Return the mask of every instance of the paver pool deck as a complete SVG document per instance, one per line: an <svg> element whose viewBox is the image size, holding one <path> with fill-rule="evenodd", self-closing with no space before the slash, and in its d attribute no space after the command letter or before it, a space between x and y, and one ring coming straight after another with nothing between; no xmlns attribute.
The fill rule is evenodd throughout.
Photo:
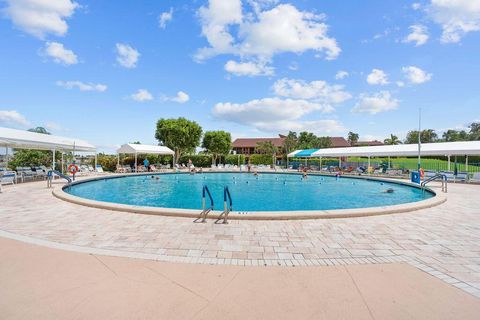
<svg viewBox="0 0 480 320"><path fill-rule="evenodd" d="M3 187L0 211L0 237L21 241L29 244L0 238L0 297L0 314L7 314L13 318L31 318L35 311L68 314L68 318L92 318L81 312L104 311L124 299L118 310L141 312L136 301L129 310L127 301L145 295L138 303L144 303L144 315L153 315L160 308L170 320L178 312L179 318L270 318L281 319L295 317L294 311L305 312L299 318L319 318L328 316L348 318L388 318L389 311L397 318L467 318L478 318L480 302L480 185L450 184L447 202L434 207L406 213L344 219L277 221L232 221L227 225L213 223L195 224L192 219L143 215L97 209L69 203L53 197L43 181ZM173 282L193 297L176 300L173 286L171 295L161 281ZM163 274L158 281L146 268L178 270L178 278L174 281ZM105 280L98 274L100 266L114 274L126 273L123 281ZM97 298L97 305L106 304L85 310L85 306L96 305L95 301L81 295L82 290ZM17 302L27 309L22 317L12 311ZM70 303L56 304L48 298L55 296ZM66 285L48 287L49 279ZM190 279L197 290L181 283ZM335 308L324 307L327 302L339 305ZM351 308L341 308L342 303L347 303ZM219 280L229 278L228 285ZM48 307L42 305L41 301L48 301ZM75 285L78 280L87 285ZM31 289L31 301L26 292ZM230 276L214 276L218 273Z"/></svg>

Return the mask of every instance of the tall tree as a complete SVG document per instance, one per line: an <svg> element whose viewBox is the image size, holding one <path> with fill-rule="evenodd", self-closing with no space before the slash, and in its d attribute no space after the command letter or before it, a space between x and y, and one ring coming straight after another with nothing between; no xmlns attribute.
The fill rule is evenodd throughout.
<svg viewBox="0 0 480 320"><path fill-rule="evenodd" d="M313 133L304 131L300 133L298 139L298 148L301 149L310 149L315 148L318 143L318 139L317 138Z"/></svg>
<svg viewBox="0 0 480 320"><path fill-rule="evenodd" d="M232 141L231 140L231 134L227 132L223 131L207 131L204 135L202 143L202 147L206 149L207 152L212 154L212 161L215 165L218 155L224 155L228 154L231 148Z"/></svg>
<svg viewBox="0 0 480 320"><path fill-rule="evenodd" d="M330 137L327 136L317 137L317 143L315 147L316 148L327 148L331 147L332 143L332 141Z"/></svg>
<svg viewBox="0 0 480 320"><path fill-rule="evenodd" d="M470 128L469 135L470 140L480 140L480 122L473 122L475 123L471 123L469 127Z"/></svg>
<svg viewBox="0 0 480 320"><path fill-rule="evenodd" d="M265 141L261 142L258 142L256 148L256 152L263 154L273 155L272 156L272 163L275 164L276 156L278 149L271 141Z"/></svg>
<svg viewBox="0 0 480 320"><path fill-rule="evenodd" d="M27 131L38 133L50 135L51 133L47 131L44 127L37 127L29 129Z"/></svg>
<svg viewBox="0 0 480 320"><path fill-rule="evenodd" d="M202 133L202 128L195 121L191 121L181 117L176 119L158 119L155 137L160 143L174 150L175 154L175 161L178 161L181 155L187 152L194 152L196 147L199 146Z"/></svg>
<svg viewBox="0 0 480 320"><path fill-rule="evenodd" d="M428 143L437 142L438 138L438 136L436 132L432 129L424 129L426 130L422 130L420 135L420 139L422 143ZM406 144L413 144L418 143L418 130L413 130L408 132L405 141Z"/></svg>
<svg viewBox="0 0 480 320"><path fill-rule="evenodd" d="M283 145L283 149L284 149L286 154L287 154L293 151L297 148L298 144L297 132L289 131L289 132L284 141Z"/></svg>
<svg viewBox="0 0 480 320"><path fill-rule="evenodd" d="M458 130L449 129L443 133L442 137L445 142L464 141L468 141L469 139L469 134L464 130L456 131Z"/></svg>
<svg viewBox="0 0 480 320"><path fill-rule="evenodd" d="M353 146L358 142L359 138L359 137L358 133L355 133L351 131L348 134L347 140L351 146Z"/></svg>
<svg viewBox="0 0 480 320"><path fill-rule="evenodd" d="M385 139L384 142L385 144L390 145L397 145L402 143L396 135L390 134L390 137Z"/></svg>

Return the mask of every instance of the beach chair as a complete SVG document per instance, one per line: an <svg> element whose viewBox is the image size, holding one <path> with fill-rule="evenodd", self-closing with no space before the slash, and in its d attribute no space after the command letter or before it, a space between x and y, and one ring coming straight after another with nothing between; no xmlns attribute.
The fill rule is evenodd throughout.
<svg viewBox="0 0 480 320"><path fill-rule="evenodd" d="M473 173L472 177L467 181L475 183L480 183L480 172L477 172Z"/></svg>
<svg viewBox="0 0 480 320"><path fill-rule="evenodd" d="M96 168L96 172L99 173L104 173L103 167L101 165L97 164Z"/></svg>
<svg viewBox="0 0 480 320"><path fill-rule="evenodd" d="M0 174L0 183L1 185L8 184L15 184L17 179L17 175L15 171L1 171Z"/></svg>

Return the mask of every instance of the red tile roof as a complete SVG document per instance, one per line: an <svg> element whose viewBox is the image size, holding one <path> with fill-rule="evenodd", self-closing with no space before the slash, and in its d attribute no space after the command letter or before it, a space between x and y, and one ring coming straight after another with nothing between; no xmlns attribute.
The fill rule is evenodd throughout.
<svg viewBox="0 0 480 320"><path fill-rule="evenodd" d="M232 144L232 148L255 148L259 142L271 141L274 146L278 147L282 147L286 136L280 135L280 138L239 138L235 140ZM342 137L330 137L332 143L331 147L335 148L338 147L350 147L349 143Z"/></svg>
<svg viewBox="0 0 480 320"><path fill-rule="evenodd" d="M235 148L247 148L251 147L252 148L257 147L258 143L267 141L271 141L274 146L279 147L283 146L283 145L285 138L238 138L232 143L232 147Z"/></svg>
<svg viewBox="0 0 480 320"><path fill-rule="evenodd" d="M342 137L330 137L331 141L331 146L332 148L343 147L350 147L350 145L346 139Z"/></svg>
<svg viewBox="0 0 480 320"><path fill-rule="evenodd" d="M373 146L384 145L384 143L383 142L376 140L372 140L374 141L357 141L355 144L355 146Z"/></svg>

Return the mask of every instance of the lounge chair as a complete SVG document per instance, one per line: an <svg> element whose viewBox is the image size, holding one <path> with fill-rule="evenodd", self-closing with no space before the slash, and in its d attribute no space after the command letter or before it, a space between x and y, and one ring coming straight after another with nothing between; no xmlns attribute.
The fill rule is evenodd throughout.
<svg viewBox="0 0 480 320"><path fill-rule="evenodd" d="M15 171L1 171L0 174L0 183L1 185L8 184L15 184L17 179L17 175Z"/></svg>
<svg viewBox="0 0 480 320"><path fill-rule="evenodd" d="M96 172L99 173L104 173L104 171L101 165L97 164L96 167Z"/></svg>
<svg viewBox="0 0 480 320"><path fill-rule="evenodd" d="M28 167L17 167L17 174L20 178L23 183L24 181L29 179L34 180L35 178L35 173Z"/></svg>
<svg viewBox="0 0 480 320"><path fill-rule="evenodd" d="M473 176L467 181L475 183L480 183L480 172L477 172L473 173Z"/></svg>

